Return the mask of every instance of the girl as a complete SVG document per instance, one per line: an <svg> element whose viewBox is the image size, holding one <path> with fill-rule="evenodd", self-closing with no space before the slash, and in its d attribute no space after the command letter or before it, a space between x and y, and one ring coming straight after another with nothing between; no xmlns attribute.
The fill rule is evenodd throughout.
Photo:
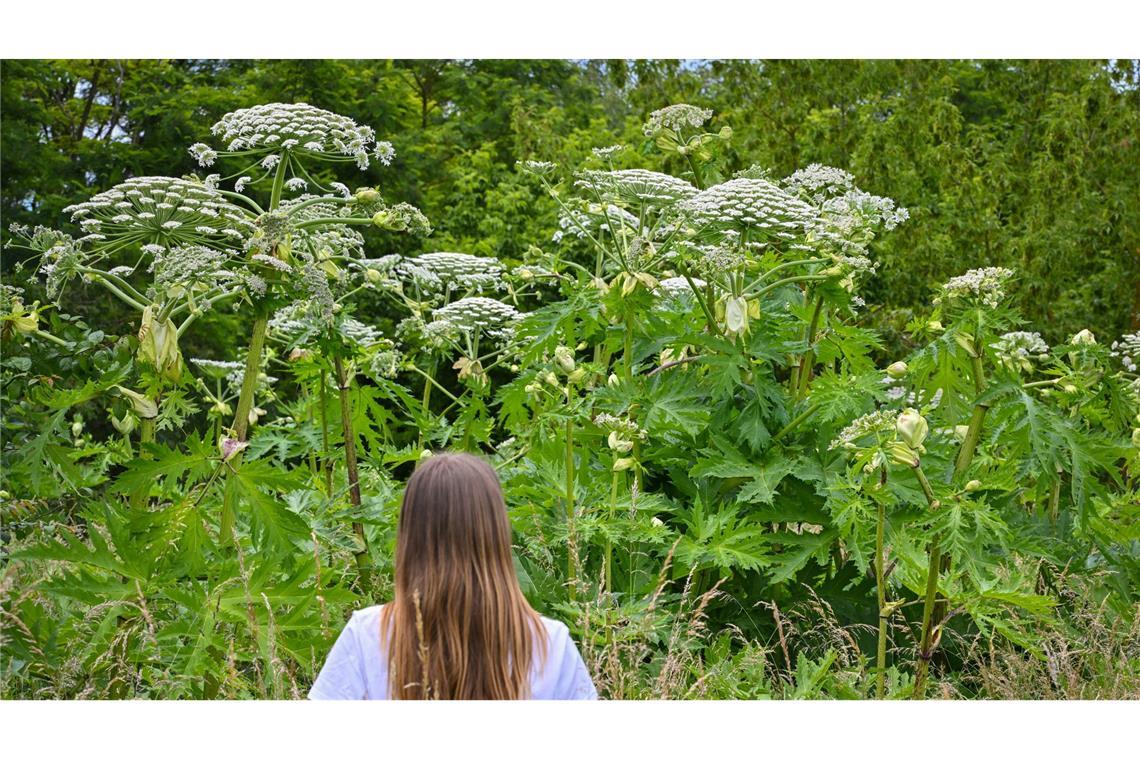
<svg viewBox="0 0 1140 760"><path fill-rule="evenodd" d="M309 699L596 699L595 689L565 624L539 616L523 597L512 563L510 526L497 474L484 460L465 454L441 454L430 457L418 467L408 482L399 519L397 538L394 601L355 612L334 645L309 695Z"/></svg>

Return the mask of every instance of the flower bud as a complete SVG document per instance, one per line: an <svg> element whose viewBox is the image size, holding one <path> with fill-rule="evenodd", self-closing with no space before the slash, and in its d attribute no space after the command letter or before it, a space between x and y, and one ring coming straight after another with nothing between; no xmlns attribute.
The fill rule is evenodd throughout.
<svg viewBox="0 0 1140 760"><path fill-rule="evenodd" d="M969 492L973 492L978 490L982 487L982 483L980 480L974 479L965 484L965 491Z"/></svg>
<svg viewBox="0 0 1140 760"><path fill-rule="evenodd" d="M124 414L122 419L116 417L113 413L110 415L112 425L116 431L125 436L129 436L136 426L136 417L130 414Z"/></svg>
<svg viewBox="0 0 1140 760"><path fill-rule="evenodd" d="M288 356L288 361L292 362L307 358L311 355L311 351L298 347L293 348Z"/></svg>
<svg viewBox="0 0 1140 760"><path fill-rule="evenodd" d="M248 442L222 436L219 440L219 451L222 457L223 462L228 462L240 452L248 447Z"/></svg>
<svg viewBox="0 0 1140 760"><path fill-rule="evenodd" d="M158 408L156 402L144 395L123 387L116 385L120 393L130 401L135 412L143 419L152 419L158 416Z"/></svg>
<svg viewBox="0 0 1140 760"><path fill-rule="evenodd" d="M895 379L899 379L905 376L908 371L908 365L902 361L896 361L888 366L886 371L889 377Z"/></svg>
<svg viewBox="0 0 1140 760"><path fill-rule="evenodd" d="M659 518L655 516L651 519L651 524L655 527L664 527L664 522Z"/></svg>
<svg viewBox="0 0 1140 760"><path fill-rule="evenodd" d="M519 365L515 364L511 364L509 367L509 371L513 373L517 373L519 370Z"/></svg>
<svg viewBox="0 0 1140 760"><path fill-rule="evenodd" d="M585 368L579 367L568 375L568 382L574 384L579 383L587 374Z"/></svg>
<svg viewBox="0 0 1140 760"><path fill-rule="evenodd" d="M73 421L70 428L72 436L77 438L82 434L84 427L82 419L77 417Z"/></svg>
<svg viewBox="0 0 1140 760"><path fill-rule="evenodd" d="M919 466L920 462L918 454L912 449L904 443L896 441L891 443L886 446L886 450L889 455L892 462L914 468Z"/></svg>
<svg viewBox="0 0 1140 760"><path fill-rule="evenodd" d="M967 352L972 357L978 356L974 340L970 335L963 333L955 333L954 336L955 342Z"/></svg>
<svg viewBox="0 0 1140 760"><path fill-rule="evenodd" d="M937 320L931 320L927 322L927 329L934 331L939 331L943 330L943 326L941 322Z"/></svg>
<svg viewBox="0 0 1140 760"><path fill-rule="evenodd" d="M1073 336L1069 342L1073 345L1096 345L1096 340L1094 335L1089 329L1083 329Z"/></svg>
<svg viewBox="0 0 1140 760"><path fill-rule="evenodd" d="M629 469L634 465L635 461L632 457L625 457L616 460L613 465L612 469L616 472L624 471Z"/></svg>
<svg viewBox="0 0 1140 760"><path fill-rule="evenodd" d="M634 443L630 441L621 438L616 431L611 431L607 440L609 448L622 453L626 453L632 450Z"/></svg>
<svg viewBox="0 0 1140 760"><path fill-rule="evenodd" d="M389 222L390 214L386 211L380 211L373 215L372 220L372 224L377 227L383 228Z"/></svg>
<svg viewBox="0 0 1140 760"><path fill-rule="evenodd" d="M733 130L729 126L725 126L720 129L718 136L721 140L726 142L730 140L733 134Z"/></svg>
<svg viewBox="0 0 1140 760"><path fill-rule="evenodd" d="M729 297L725 303L725 316L726 332L730 335L737 335L746 331L748 326L747 303L743 297Z"/></svg>
<svg viewBox="0 0 1140 760"><path fill-rule="evenodd" d="M359 188L355 194L355 200L361 203L370 204L379 202L381 199L381 194L376 190L372 188Z"/></svg>
<svg viewBox="0 0 1140 760"><path fill-rule="evenodd" d="M543 381L550 385L554 386L558 386L558 379L552 371L547 370L542 373L540 373L539 378Z"/></svg>
<svg viewBox="0 0 1140 760"><path fill-rule="evenodd" d="M266 410L255 406L250 411L248 417L248 422L251 426L257 423L258 419L266 414Z"/></svg>
<svg viewBox="0 0 1140 760"><path fill-rule="evenodd" d="M915 410L908 407L899 417L896 424L896 430L901 441L913 449L921 450L924 441L928 433L928 424L924 417Z"/></svg>
<svg viewBox="0 0 1140 760"><path fill-rule="evenodd" d="M554 352L555 361L562 370L566 373L574 372L575 367L575 360L572 350L565 346L559 345Z"/></svg>
<svg viewBox="0 0 1140 760"><path fill-rule="evenodd" d="M954 437L959 442L964 442L968 434L969 429L969 425L958 425L954 427Z"/></svg>
<svg viewBox="0 0 1140 760"><path fill-rule="evenodd" d="M534 273L530 269L524 268L520 268L517 272L521 279L525 282L529 282L534 280Z"/></svg>
<svg viewBox="0 0 1140 760"><path fill-rule="evenodd" d="M1076 386L1070 383L1066 383L1061 386L1063 390L1067 393L1076 393L1077 391Z"/></svg>
<svg viewBox="0 0 1140 760"><path fill-rule="evenodd" d="M431 451L427 449L425 449L420 452L419 459L420 462L429 458L433 455Z"/></svg>
<svg viewBox="0 0 1140 760"><path fill-rule="evenodd" d="M616 387L620 384L621 380L616 373L611 373L607 379L607 385L610 387Z"/></svg>
<svg viewBox="0 0 1140 760"><path fill-rule="evenodd" d="M1135 447L1140 448L1140 428L1134 428L1132 432L1131 439L1132 445Z"/></svg>
<svg viewBox="0 0 1140 760"><path fill-rule="evenodd" d="M377 284L384 280L384 275L379 271L373 268L369 268L364 270L365 278L369 283Z"/></svg>

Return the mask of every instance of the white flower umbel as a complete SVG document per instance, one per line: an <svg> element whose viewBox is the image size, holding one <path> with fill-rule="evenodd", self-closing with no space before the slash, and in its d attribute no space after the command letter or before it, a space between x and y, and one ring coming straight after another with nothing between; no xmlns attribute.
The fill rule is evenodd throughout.
<svg viewBox="0 0 1140 760"><path fill-rule="evenodd" d="M829 446L830 451L838 448L851 449L858 448L858 442L871 434L881 438L884 435L893 437L899 415L899 411L883 409L861 416L853 421L839 433Z"/></svg>
<svg viewBox="0 0 1140 760"><path fill-rule="evenodd" d="M667 174L641 169L607 170L584 170L576 175L575 187L586 192L587 197L606 203L654 208L670 206L678 201L694 197L698 190L686 181Z"/></svg>
<svg viewBox="0 0 1140 760"><path fill-rule="evenodd" d="M847 192L855 188L854 176L844 170L815 163L797 171L783 180L782 184L789 192L810 202L821 204L827 199Z"/></svg>
<svg viewBox="0 0 1140 760"><path fill-rule="evenodd" d="M293 231L293 247L308 252L319 259L334 256L355 258L363 258L365 241L362 234L353 227L332 223L315 228L308 228ZM293 199L281 201L280 210L289 215L291 224L296 225L313 219L333 219L351 214L351 210L342 205L331 203L317 203L306 206L296 213L290 213L293 207L317 197L312 195L303 195Z"/></svg>
<svg viewBox="0 0 1140 760"><path fill-rule="evenodd" d="M243 240L254 231L253 221L243 210L225 199L220 193L203 183L171 177L145 176L130 179L96 195L87 201L66 207L64 211L91 237L98 236L93 247L101 248L133 243L166 247L177 245L203 245L211 247L240 247Z"/></svg>
<svg viewBox="0 0 1140 760"><path fill-rule="evenodd" d="M427 326L433 329L450 330L470 336L482 334L499 341L506 341L512 336L515 322L521 317L519 312L511 306L489 298L475 296L461 299L442 307L434 312L433 321Z"/></svg>
<svg viewBox="0 0 1140 760"><path fill-rule="evenodd" d="M693 292L688 280L683 277L673 277L662 280L658 283L658 289L664 298L685 299L692 296ZM693 284L698 288L706 287L705 281L698 278L693 278Z"/></svg>
<svg viewBox="0 0 1140 760"><path fill-rule="evenodd" d="M385 166L391 162L394 152L389 142L376 143L375 132L370 127L358 125L350 118L302 103L271 103L238 110L227 114L212 127L212 132L225 146L219 150L200 143L191 147L190 152L201 163L212 161L219 155L233 154L250 156L264 154L270 156L308 157L326 161L353 161L361 169L368 168L370 151Z"/></svg>
<svg viewBox="0 0 1140 760"><path fill-rule="evenodd" d="M987 307L996 308L1005 297L1005 284L1015 274L1012 270L1000 267L988 267L970 270L964 274L950 279L942 287L943 297L950 298L972 297L979 298Z"/></svg>
<svg viewBox="0 0 1140 760"><path fill-rule="evenodd" d="M1119 358L1127 371L1135 373L1140 362L1140 331L1122 335L1120 339L1111 343L1111 356Z"/></svg>
<svg viewBox="0 0 1140 760"><path fill-rule="evenodd" d="M653 137L665 129L679 132L684 129L699 129L713 117L713 110L701 108L680 102L652 112L643 126L643 132L646 136Z"/></svg>
<svg viewBox="0 0 1140 760"><path fill-rule="evenodd" d="M401 261L395 268L397 274L426 292L486 290L498 290L504 288L503 267L497 259L452 252L432 252Z"/></svg>
<svg viewBox="0 0 1140 760"><path fill-rule="evenodd" d="M177 246L155 252L153 260L148 270L154 275L153 286L158 296L175 298L187 293L219 287L228 288L243 282L246 278L241 269L242 265L231 253L201 246ZM198 308L208 308L208 303L202 303Z"/></svg>
<svg viewBox="0 0 1140 760"><path fill-rule="evenodd" d="M816 212L811 206L795 198L772 183L762 179L738 178L711 187L678 205L694 223L717 229L726 229L747 233L752 240L775 238L789 240L800 236L807 225L815 220Z"/></svg>

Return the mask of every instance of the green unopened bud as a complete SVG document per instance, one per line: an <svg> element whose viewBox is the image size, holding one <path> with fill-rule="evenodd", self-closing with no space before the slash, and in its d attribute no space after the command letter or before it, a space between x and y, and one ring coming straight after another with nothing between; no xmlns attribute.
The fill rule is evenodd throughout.
<svg viewBox="0 0 1140 760"><path fill-rule="evenodd" d="M223 462L228 462L249 446L248 442L222 436L219 440L219 449Z"/></svg>
<svg viewBox="0 0 1140 760"><path fill-rule="evenodd" d="M892 462L914 468L919 466L920 462L920 458L916 452L903 442L897 441L891 443L886 446L886 450L889 455Z"/></svg>
<svg viewBox="0 0 1140 760"><path fill-rule="evenodd" d="M419 459L421 461L425 460L430 458L433 454L429 449L425 449L420 452Z"/></svg>
<svg viewBox="0 0 1140 760"><path fill-rule="evenodd" d="M158 408L156 402L144 395L123 387L116 385L115 388L125 397L130 401L135 412L143 419L152 419L158 416Z"/></svg>
<svg viewBox="0 0 1140 760"><path fill-rule="evenodd" d="M618 435L617 431L611 431L607 440L609 448L622 453L626 453L632 450L633 446L633 442L622 438Z"/></svg>
<svg viewBox="0 0 1140 760"><path fill-rule="evenodd" d="M902 361L896 361L888 366L886 371L889 377L895 379L899 379L905 376L908 371L908 365Z"/></svg>
<svg viewBox="0 0 1140 760"><path fill-rule="evenodd" d="M1067 393L1077 393L1077 387L1070 383L1066 383L1061 386L1063 390Z"/></svg>
<svg viewBox="0 0 1140 760"><path fill-rule="evenodd" d="M610 387L616 387L620 385L621 381L619 377L616 373L611 373L607 379L607 385Z"/></svg>
<svg viewBox="0 0 1140 760"><path fill-rule="evenodd" d="M615 460L612 469L616 472L624 471L630 469L635 464L635 460L631 457L626 457Z"/></svg>
<svg viewBox="0 0 1140 760"><path fill-rule="evenodd" d="M746 332L748 325L748 306L746 300L742 297L729 297L725 303L725 318L726 332L730 335L738 335Z"/></svg>
<svg viewBox="0 0 1140 760"><path fill-rule="evenodd" d="M520 268L517 272L521 279L525 282L529 282L535 279L534 273L530 269L524 268Z"/></svg>
<svg viewBox="0 0 1140 760"><path fill-rule="evenodd" d="M377 284L383 281L384 275L376 269L369 268L364 271L366 281L372 284Z"/></svg>
<svg viewBox="0 0 1140 760"><path fill-rule="evenodd" d="M970 335L963 333L955 333L954 336L955 342L967 352L972 357L978 356L974 340Z"/></svg>
<svg viewBox="0 0 1140 760"><path fill-rule="evenodd" d="M579 383L587 374L585 368L579 367L568 375L568 382L574 384Z"/></svg>
<svg viewBox="0 0 1140 760"><path fill-rule="evenodd" d="M76 417L73 421L70 428L72 436L77 438L81 435L84 429L84 424L81 418Z"/></svg>
<svg viewBox="0 0 1140 760"><path fill-rule="evenodd" d="M954 427L954 437L959 442L964 442L969 432L969 425L958 425Z"/></svg>
<svg viewBox="0 0 1140 760"><path fill-rule="evenodd" d="M943 331L943 326L941 322L937 320L931 320L927 322L927 329L934 331Z"/></svg>
<svg viewBox="0 0 1140 760"><path fill-rule="evenodd" d="M1096 340L1094 335L1089 329L1083 329L1073 336L1069 342L1073 345L1096 345Z"/></svg>
<svg viewBox="0 0 1140 760"><path fill-rule="evenodd" d="M136 426L136 417L130 414L124 414L121 419L117 417L112 412L111 417L111 422L114 429L124 436L128 436L132 433Z"/></svg>
<svg viewBox="0 0 1140 760"><path fill-rule="evenodd" d="M969 492L973 492L978 490L982 487L982 483L980 480L974 479L965 484L965 491Z"/></svg>
<svg viewBox="0 0 1140 760"><path fill-rule="evenodd" d="M178 343L177 327L171 319L159 323L152 305L144 308L138 334L139 345L138 358L141 363L152 366L161 377L170 380L180 380L183 369L183 362Z"/></svg>
<svg viewBox="0 0 1140 760"><path fill-rule="evenodd" d="M389 223L391 216L388 211L380 211L373 215L372 220L372 224L377 227L384 228Z"/></svg>
<svg viewBox="0 0 1140 760"><path fill-rule="evenodd" d="M548 384L554 386L558 386L559 382L556 376L552 371L547 370L542 373L540 373L539 378Z"/></svg>
<svg viewBox="0 0 1140 760"><path fill-rule="evenodd" d="M564 372L569 373L575 369L575 361L573 353L571 349L563 345L559 345L554 352L555 361Z"/></svg>
<svg viewBox="0 0 1140 760"><path fill-rule="evenodd" d="M924 417L915 410L907 408L899 417L896 424L896 430L901 441L906 444L912 449L921 450L924 441L928 433L928 424Z"/></svg>
<svg viewBox="0 0 1140 760"><path fill-rule="evenodd" d="M729 126L725 126L720 129L718 136L721 140L726 142L730 140L733 134L733 130Z"/></svg>
<svg viewBox="0 0 1140 760"><path fill-rule="evenodd" d="M370 188L359 188L354 195L355 200L361 203L367 204L378 203L381 199L381 195L376 189Z"/></svg>

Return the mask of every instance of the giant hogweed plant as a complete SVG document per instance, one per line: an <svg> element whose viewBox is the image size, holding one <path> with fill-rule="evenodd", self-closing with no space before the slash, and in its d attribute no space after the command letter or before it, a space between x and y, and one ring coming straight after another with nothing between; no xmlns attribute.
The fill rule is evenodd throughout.
<svg viewBox="0 0 1140 760"><path fill-rule="evenodd" d="M503 477L515 527L519 576L536 607L573 619L597 668L662 669L650 677L670 684L690 669L732 667L769 631L757 611L770 607L796 694L808 694L835 664L835 653L797 652L794 673L778 606L804 599L801 583L873 626L876 654L835 695L923 696L950 630L1002 636L1035 653L1035 628L1052 620L1054 568L1078 566L1109 572L1126 607L1136 580L1137 337L1128 335L1106 347L1085 331L1054 348L1024 329L1005 299L1016 275L1001 269L972 270L938 289L929 314L909 325L916 351L877 368L878 339L862 326L860 286L876 272L875 240L909 219L892 200L863 191L848 172L814 164L780 180L758 166L726 177L727 127L713 131L709 111L680 103L650 115L643 149L680 173L620 168L621 145L597 149L589 166L567 173L540 159L520 164L560 207L560 224L547 246L531 245L521 263L448 251L369 258L361 229L428 232L423 216L367 187L354 193L326 177L331 165L389 161L392 148L346 118L301 105L243 108L214 125L219 144L190 147L203 166L233 165L226 178L140 178L75 208L83 236L23 229L25 243L39 249L52 297L77 278L98 284L139 312L140 337L97 352L102 376L76 389L40 390L33 401L52 415L44 433L19 451L92 499L77 527L52 526L22 548L10 570L30 589L5 609L17 625L18 677L43 694L75 694L106 683L111 694L294 696L321 662L343 608L384 593L398 484L392 469L447 446L488 453ZM251 315L252 331L237 357L182 359L178 341L207 310L229 305ZM4 338L40 342L83 363L94 346L40 329L43 308L5 291ZM67 429L67 413L111 394L115 441L83 437L74 454L50 437ZM681 615L697 598L710 627L736 631L675 658ZM395 327L387 334L362 316L379 305ZM77 653L66 650L77 637L91 642Z"/></svg>
<svg viewBox="0 0 1140 760"><path fill-rule="evenodd" d="M282 678L295 682L298 665L309 673L331 632L328 605L346 600L338 572L322 573L321 544L341 546L339 519L351 518L359 589L372 593L371 558L365 531L350 388L354 369L363 363L380 384L395 372L391 343L350 316L353 295L379 279L364 255L358 226L425 234L430 229L420 213L406 204L387 205L374 188L356 191L328 179L325 165L349 161L364 169L372 156L388 164L392 147L349 119L302 104L273 104L236 111L213 126L222 148L196 144L189 149L202 165L235 162L232 176L135 178L68 209L84 234L79 238L44 228L13 230L24 245L40 251L49 294L57 300L76 277L102 286L139 313L140 326L133 353L110 376L74 392L50 394L46 403L66 409L115 389L131 406L112 420L131 451L131 435L137 427L137 460L119 459L124 469L86 512L86 541L71 532L28 548L22 557L71 561L76 568L39 585L99 609L100 631L84 655L98 659L98 646L118 642L126 658L139 621L123 611L130 607L146 619L146 638L156 647L168 638L162 679L191 679L224 671L227 654L216 645L227 638L222 623L243 625L255 643L229 656L230 688L214 680L184 694L205 696L253 687L260 694L285 695ZM308 473L280 454L278 429L293 418L273 421L253 452L278 454L249 460L249 431L267 415L273 380L266 370L267 341L283 345L290 363L303 370L319 366L322 423L328 411L326 367L331 367L340 403L340 437L347 484L334 491L328 424L322 425L323 441L310 452ZM250 314L253 328L238 362L199 358L184 363L179 341L205 311L225 306ZM207 402L209 426L199 434L186 428L199 400ZM227 587L245 600L240 615L221 615ZM163 621L176 627L159 632L143 604L165 605ZM112 587L93 592L93 567L112 573ZM180 610L210 623L206 629L187 628ZM192 661L170 660L171 647L194 650ZM21 332L61 344L66 342L20 323ZM253 654L253 679L239 678L237 669ZM303 626L275 619L276 614L310 621ZM173 447L158 444L155 434L166 430ZM347 516L334 508L348 490ZM77 636L88 626L89 614L77 621ZM147 688L137 680L114 690Z"/></svg>

